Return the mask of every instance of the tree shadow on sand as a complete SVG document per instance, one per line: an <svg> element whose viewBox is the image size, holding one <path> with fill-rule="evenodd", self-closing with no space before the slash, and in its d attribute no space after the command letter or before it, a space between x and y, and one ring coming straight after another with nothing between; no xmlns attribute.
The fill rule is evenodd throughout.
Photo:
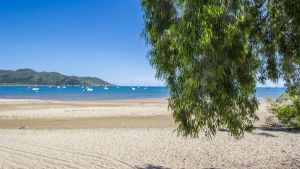
<svg viewBox="0 0 300 169"><path fill-rule="evenodd" d="M259 127L255 127L255 129L263 131L279 132L286 132L293 133L297 134L300 133L300 127L289 127L273 126L263 126ZM219 129L219 131L224 132L228 132L228 130L226 129Z"/></svg>
<svg viewBox="0 0 300 169"><path fill-rule="evenodd" d="M275 126L262 126L260 127L256 127L254 128L258 131L262 131L263 132L253 133L255 134L267 137L277 137L277 136L270 133L268 132L286 132L296 134L300 134L300 127L291 127ZM224 132L228 132L228 130L226 129L219 129L219 131Z"/></svg>
<svg viewBox="0 0 300 169"><path fill-rule="evenodd" d="M300 128L298 127L286 127L270 126L264 126L260 127L257 127L255 128L263 131L281 132L283 132L296 133L294 134L300 133Z"/></svg>
<svg viewBox="0 0 300 169"><path fill-rule="evenodd" d="M144 166L136 166L137 169L172 169L167 167L156 165L148 164Z"/></svg>
<svg viewBox="0 0 300 169"><path fill-rule="evenodd" d="M138 166L135 167L138 169L172 169L167 167L155 165L149 164L146 165L142 167ZM204 169L220 169L218 168L201 168Z"/></svg>

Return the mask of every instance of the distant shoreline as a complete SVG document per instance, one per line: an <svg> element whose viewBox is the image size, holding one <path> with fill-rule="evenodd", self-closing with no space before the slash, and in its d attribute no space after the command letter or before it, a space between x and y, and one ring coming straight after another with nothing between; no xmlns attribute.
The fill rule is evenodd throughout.
<svg viewBox="0 0 300 169"><path fill-rule="evenodd" d="M46 87L51 86L72 86L70 87L75 86L110 86L114 87L112 86L127 87L140 87L138 86L143 87L167 87L165 86L153 86L149 85L151 86L145 85L117 85L113 84L107 85L62 85L64 84L58 85L54 84L48 85L41 85L25 84L0 84L0 86L43 86L41 87L46 86ZM277 87L271 86L273 87L262 87L260 86L255 88L286 88L283 86Z"/></svg>
<svg viewBox="0 0 300 169"><path fill-rule="evenodd" d="M33 101L33 102L37 101L37 102L41 101L50 102L58 102L75 103L80 103L84 102L91 103L96 102L94 103L103 102L139 102L156 101L167 100L171 98L169 97L162 97L144 98L135 98L117 99L80 99L75 99L71 100L65 99L50 99L32 98L1 98L0 96L0 102L3 101L12 101L10 102L19 101ZM265 99L264 97L263 99Z"/></svg>
<svg viewBox="0 0 300 169"><path fill-rule="evenodd" d="M45 87L52 86L88 86L86 85L36 85L28 84L30 85L26 84L0 84L0 86L47 86ZM90 86L118 86L116 85L87 85Z"/></svg>
<svg viewBox="0 0 300 169"><path fill-rule="evenodd" d="M50 100L65 100L69 101L76 100L128 100L152 98L166 98L170 97L170 91L167 87L145 86L107 86L107 87L99 85L95 86L90 86L91 91L86 91L84 87L80 86L69 86L47 85L42 85L38 86L34 85L18 85L4 85L0 86L0 98L7 99L27 99ZM275 99L279 97L286 90L283 88L269 88L257 87L255 95L259 100L266 97L271 97ZM37 88L38 92L31 90L34 89Z"/></svg>

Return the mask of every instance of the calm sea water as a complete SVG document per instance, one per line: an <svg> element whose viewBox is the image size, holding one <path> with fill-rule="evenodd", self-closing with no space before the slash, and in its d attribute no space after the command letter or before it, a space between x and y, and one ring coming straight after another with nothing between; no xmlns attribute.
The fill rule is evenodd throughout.
<svg viewBox="0 0 300 169"><path fill-rule="evenodd" d="M154 98L161 98L169 96L169 90L165 87L136 87L124 86L116 87L118 86L112 86L107 88L100 86L96 86L92 87L94 91L84 91L83 87L77 86L68 86L65 88L58 88L55 86L38 86L39 90L37 93L32 90L33 86L0 86L0 98L21 99L43 99L66 100L104 100L127 99ZM257 92L256 94L258 99L261 99L265 97L271 97L276 98L280 96L284 92L284 88L257 88Z"/></svg>

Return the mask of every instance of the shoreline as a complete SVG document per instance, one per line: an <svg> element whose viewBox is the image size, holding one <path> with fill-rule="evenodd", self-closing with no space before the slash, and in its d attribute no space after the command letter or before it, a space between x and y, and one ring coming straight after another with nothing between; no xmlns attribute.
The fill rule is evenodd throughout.
<svg viewBox="0 0 300 169"><path fill-rule="evenodd" d="M45 87L54 86L70 86L68 87L72 86L70 87L75 86L79 87L82 86L87 86L85 85L62 85L64 84L60 85L38 85L32 84L28 85L24 84L26 85L18 84L12 84L8 85L4 84L0 84L0 86L7 86L5 87L11 86L15 86L13 87L18 86L26 86L30 87L35 86ZM115 85L91 85L94 86L104 86L102 87L109 86L117 86Z"/></svg>
<svg viewBox="0 0 300 169"><path fill-rule="evenodd" d="M101 128L170 128L176 128L177 126L174 121L171 111L168 107L168 100L164 98L157 99L107 100L64 101L58 100L8 99L0 99L0 128L13 129L23 128L30 129L60 129ZM266 100L261 100L259 103L259 109L256 114L260 117L260 120L255 123L255 127L261 127L266 124L266 119L273 115L267 112L268 104Z"/></svg>
<svg viewBox="0 0 300 169"><path fill-rule="evenodd" d="M286 130L265 130L259 128L251 133L245 133L245 137L239 140L235 139L226 131L218 131L215 137L207 138L203 132L199 132L199 138L195 139L188 137L183 137L176 132L177 126L168 108L168 101L164 99L156 99L89 101L73 101L33 100L25 99L21 100L5 99L0 99L0 168L35 168L114 168L118 169L133 168L143 169L212 168L299 168L300 134ZM267 111L269 104L265 101L261 101L257 113L260 119L254 126L263 126L270 115Z"/></svg>
<svg viewBox="0 0 300 169"><path fill-rule="evenodd" d="M139 102L148 101L163 100L167 100L170 98L168 97L155 97L151 98L147 97L149 98L135 98L117 99L96 99L76 100L77 99L69 100L51 99L45 99L27 98L0 98L0 103L1 105L1 101L40 101L61 102L80 102L124 102L131 101L129 102L135 101Z"/></svg>
<svg viewBox="0 0 300 169"><path fill-rule="evenodd" d="M0 129L38 129L36 130L45 129L89 129L112 128L176 128L176 125L172 117L167 115L158 115L156 116L129 116L107 117L94 117L84 118L62 119L47 118L43 119L0 119Z"/></svg>
<svg viewBox="0 0 300 169"><path fill-rule="evenodd" d="M168 103L166 99L156 99L122 100L73 101L48 100L12 99L0 99L0 128L13 129L23 128L38 129L67 129L74 128L72 129L87 128L152 128L159 127L157 128L176 127L174 121L168 108Z"/></svg>
<svg viewBox="0 0 300 169"><path fill-rule="evenodd" d="M93 86L108 87L118 87L116 86L121 87L139 87L137 86L142 87L167 87L165 86L148 86L140 85L142 86L136 85L127 85L129 86L117 85L113 84L109 85L62 85L64 84L58 85L38 85L32 84L28 85L24 84L12 84L8 85L4 84L0 84L0 86L29 86L27 87L36 86L46 87L53 86L61 86L74 87L89 86Z"/></svg>

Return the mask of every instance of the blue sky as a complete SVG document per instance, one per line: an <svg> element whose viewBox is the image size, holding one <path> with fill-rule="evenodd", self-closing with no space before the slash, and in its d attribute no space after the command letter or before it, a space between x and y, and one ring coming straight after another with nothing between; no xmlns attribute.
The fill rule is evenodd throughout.
<svg viewBox="0 0 300 169"><path fill-rule="evenodd" d="M31 68L38 71L57 71L68 75L91 76L96 76L115 84L122 85L163 85L163 82L155 79L155 70L150 66L146 56L147 52L147 48L143 40L140 35L143 27L143 21L141 8L139 0L38 0L0 0L0 56L1 60L0 69L8 69Z"/></svg>
<svg viewBox="0 0 300 169"><path fill-rule="evenodd" d="M155 79L155 70L150 66L146 57L147 51L147 47L140 35L143 27L143 21L141 8L139 0L0 0L0 56L1 60L0 69L9 69L30 68L39 71L56 71L67 75L90 76L94 76L99 77L109 82L120 85L164 85L163 82ZM268 83L267 86L279 86Z"/></svg>

